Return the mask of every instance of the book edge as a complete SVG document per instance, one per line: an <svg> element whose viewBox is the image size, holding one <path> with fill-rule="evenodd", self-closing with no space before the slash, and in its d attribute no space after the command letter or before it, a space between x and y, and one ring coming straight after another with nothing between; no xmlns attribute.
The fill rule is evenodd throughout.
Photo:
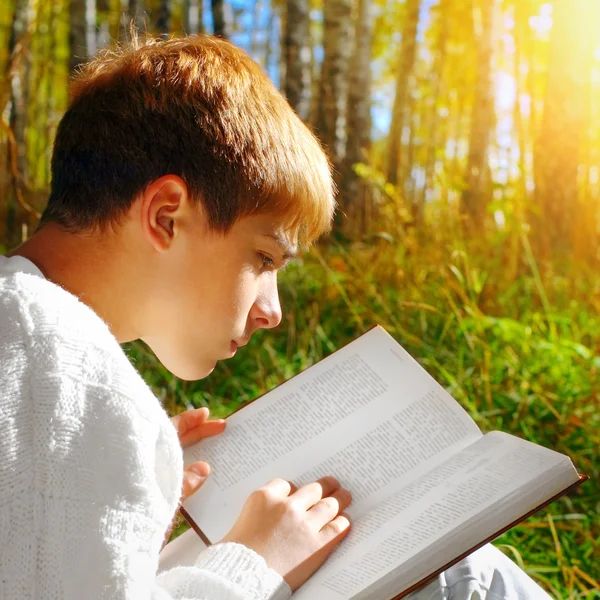
<svg viewBox="0 0 600 600"><path fill-rule="evenodd" d="M547 500L542 503L501 529L444 565L432 573L388 600L400 600L430 582L436 577L477 550L524 521L538 512L551 504L563 496L568 494L574 490L590 478L589 476L580 474L578 480Z"/></svg>
<svg viewBox="0 0 600 600"><path fill-rule="evenodd" d="M207 547L213 545L204 533L193 519L185 509L180 504L179 509L180 513L190 526L196 533Z"/></svg>

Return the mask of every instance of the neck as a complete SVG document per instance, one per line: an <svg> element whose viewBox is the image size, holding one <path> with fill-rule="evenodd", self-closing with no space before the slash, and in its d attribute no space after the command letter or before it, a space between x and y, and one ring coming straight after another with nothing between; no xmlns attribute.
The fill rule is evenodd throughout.
<svg viewBox="0 0 600 600"><path fill-rule="evenodd" d="M139 302L139 291L135 299L131 276L135 271L130 264L123 260L124 252L117 252L123 243L116 234L108 232L74 233L67 232L56 224L47 224L11 254L23 256L35 264L49 281L53 282L74 295L91 308L106 322L117 339L121 343L138 338L135 325L135 301Z"/></svg>

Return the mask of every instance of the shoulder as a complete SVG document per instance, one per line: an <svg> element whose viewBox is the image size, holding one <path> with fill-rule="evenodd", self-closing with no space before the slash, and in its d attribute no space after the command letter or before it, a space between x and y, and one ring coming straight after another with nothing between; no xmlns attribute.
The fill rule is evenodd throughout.
<svg viewBox="0 0 600 600"><path fill-rule="evenodd" d="M18 427L22 434L31 429L38 447L47 449L38 458L39 473L51 474L58 466L66 479L71 469L90 479L87 483L101 496L103 487L108 492L114 489L142 490L153 480L169 503L175 503L180 472L181 453L176 433L159 401L132 365L108 327L93 310L67 291L39 276L19 272L0 276L0 357L7 368L0 375L0 383L15 390L10 403L16 413L31 416Z"/></svg>
<svg viewBox="0 0 600 600"><path fill-rule="evenodd" d="M59 286L39 276L25 272L0 274L0 312L3 321L10 324L11 338L23 348L27 362L33 367L32 375L36 378L46 375L56 380L67 381L71 380L98 390L112 391L112 395L138 398L141 394L146 397L151 393L124 353L120 345L105 322L88 306L77 297Z"/></svg>
<svg viewBox="0 0 600 600"><path fill-rule="evenodd" d="M143 383L131 365L108 327L96 313L72 294L44 278L26 272L19 272L0 277L0 317L8 329L0 345L3 355L9 347L17 348L22 356L20 361L28 366L31 382L37 391L62 389L67 386L78 391L81 399L83 386L89 389L93 395L113 390L115 396L123 394L136 397ZM97 406L96 410L101 411L103 406Z"/></svg>
<svg viewBox="0 0 600 600"><path fill-rule="evenodd" d="M90 341L103 345L109 344L114 339L107 326L94 311L76 297L59 286L40 276L27 272L0 273L0 310L14 319L19 319L24 334L30 337L55 335L73 340Z"/></svg>

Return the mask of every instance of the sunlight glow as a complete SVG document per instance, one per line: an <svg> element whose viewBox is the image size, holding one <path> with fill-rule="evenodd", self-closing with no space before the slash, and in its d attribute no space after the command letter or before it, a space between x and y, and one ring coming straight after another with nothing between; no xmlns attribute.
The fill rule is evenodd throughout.
<svg viewBox="0 0 600 600"><path fill-rule="evenodd" d="M551 30L553 21L552 18L552 5L548 3L541 6L540 13L539 15L531 17L529 21L532 28L538 32L539 34L543 34L547 33Z"/></svg>

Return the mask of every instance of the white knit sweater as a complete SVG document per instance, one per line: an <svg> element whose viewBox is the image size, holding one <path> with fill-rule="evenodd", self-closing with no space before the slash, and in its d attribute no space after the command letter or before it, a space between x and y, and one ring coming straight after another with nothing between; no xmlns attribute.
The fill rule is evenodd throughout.
<svg viewBox="0 0 600 600"><path fill-rule="evenodd" d="M154 395L130 363L106 324L86 304L45 278L33 264L22 257L0 258L0 599L29 600L121 599L284 600L291 594L287 585L256 553L238 544L217 544L201 554L195 566L174 568L157 576L158 554L165 532L176 511L182 480L182 456L176 431Z"/></svg>

